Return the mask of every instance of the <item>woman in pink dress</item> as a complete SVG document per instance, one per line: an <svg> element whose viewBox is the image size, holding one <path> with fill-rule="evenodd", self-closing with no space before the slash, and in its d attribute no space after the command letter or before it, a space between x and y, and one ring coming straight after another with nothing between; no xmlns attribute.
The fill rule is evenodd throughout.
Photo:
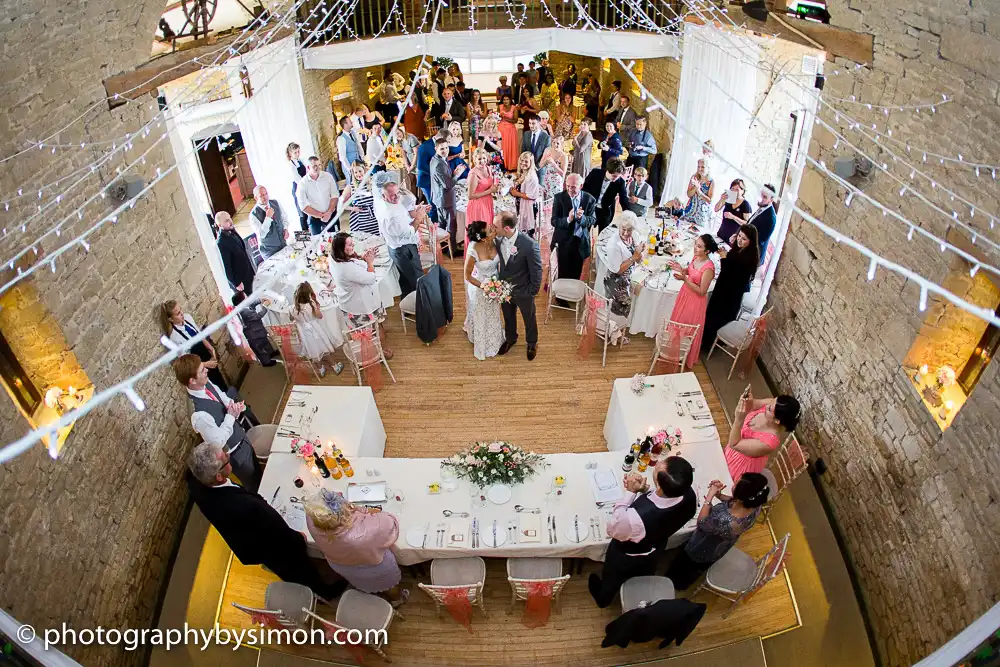
<svg viewBox="0 0 1000 667"><path fill-rule="evenodd" d="M468 180L469 201L466 212L466 219L471 223L480 221L486 222L488 226L492 223L494 216L494 200L493 196L498 190L498 185L488 166L489 160L489 154L482 148L478 148L473 152L472 161L474 166L469 175ZM468 240L468 232L466 232L466 247L469 247Z"/></svg>
<svg viewBox="0 0 1000 667"><path fill-rule="evenodd" d="M518 115L518 110L513 104L510 96L505 94L498 109L500 117L499 127L502 140L502 153L505 167L509 173L516 170L519 156L519 149L516 122Z"/></svg>
<svg viewBox="0 0 1000 667"><path fill-rule="evenodd" d="M695 240L693 258L688 266L684 267L674 260L669 265L673 270L675 279L683 281L672 312L669 319L678 323L700 325L687 357L687 367L692 368L698 360L700 352L708 299L707 294L715 274L715 267L708 254L718 251L718 246L711 234L703 234Z"/></svg>
<svg viewBox="0 0 1000 667"><path fill-rule="evenodd" d="M770 455L797 426L800 416L800 404L793 396L781 395L774 399L754 400L748 387L737 408L727 446L724 453L732 479L737 480L746 472L761 473L766 466Z"/></svg>

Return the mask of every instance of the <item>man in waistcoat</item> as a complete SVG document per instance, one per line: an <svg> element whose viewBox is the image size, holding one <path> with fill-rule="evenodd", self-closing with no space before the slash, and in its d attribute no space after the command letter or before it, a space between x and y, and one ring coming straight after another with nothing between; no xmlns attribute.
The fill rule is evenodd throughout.
<svg viewBox="0 0 1000 667"><path fill-rule="evenodd" d="M253 192L256 204L250 213L250 222L258 236L260 253L265 260L283 249L289 236L285 223L282 210L277 201L269 199L268 191L263 185L257 185Z"/></svg>

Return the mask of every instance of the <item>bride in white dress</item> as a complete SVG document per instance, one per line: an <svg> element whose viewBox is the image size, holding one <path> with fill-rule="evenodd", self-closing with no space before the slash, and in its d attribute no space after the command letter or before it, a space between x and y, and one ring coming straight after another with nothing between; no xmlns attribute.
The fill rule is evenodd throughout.
<svg viewBox="0 0 1000 667"><path fill-rule="evenodd" d="M466 255L464 271L467 299L467 313L463 327L474 346L474 356L480 360L495 356L504 342L504 329L500 304L484 298L481 288L481 282L498 274L499 257L495 248L493 226L483 221L469 223L467 230L470 244Z"/></svg>

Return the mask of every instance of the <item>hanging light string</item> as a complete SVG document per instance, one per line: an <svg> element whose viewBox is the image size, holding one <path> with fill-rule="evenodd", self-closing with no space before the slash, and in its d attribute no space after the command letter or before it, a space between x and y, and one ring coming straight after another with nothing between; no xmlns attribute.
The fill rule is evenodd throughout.
<svg viewBox="0 0 1000 667"><path fill-rule="evenodd" d="M115 223L120 213L135 206L139 198L174 171L183 160L196 154L215 137L209 137L193 145L181 159L163 169L158 169L157 176L134 197L118 206L110 213L102 217L84 232L53 251L25 270L17 266L17 274L0 287L0 294L6 291L47 264L55 272L55 259L78 245L86 248L87 238L108 222ZM7 266L13 270L18 260L29 252L38 253L37 248L38 242L52 234L60 235L58 230L73 216L72 212L51 230L43 235L35 245L27 246L12 259L7 261ZM309 46L310 42L322 27L322 21L305 42L295 50L295 62L300 57L303 50ZM250 102L249 98L227 118L225 122L231 122ZM341 18L349 16L354 10L360 0L351 0L350 9ZM169 133L163 132L157 143L167 138ZM268 83L282 70L278 70L264 85ZM326 17L332 17L336 14L331 10ZM146 153L154 149L155 143L146 150Z"/></svg>
<svg viewBox="0 0 1000 667"><path fill-rule="evenodd" d="M70 145L82 148L111 144L111 149L88 164L83 165L69 174L51 183L38 186L22 186L18 188L16 195L9 195L3 199L4 210L8 211L11 203L19 199L32 197L37 188L39 200L45 190L50 190L55 185L70 179L84 172L88 176L115 157L118 152L124 152L131 149L134 139L149 137L154 126L161 126L165 111L159 111L135 131L112 140L93 142L82 142ZM205 66L198 78L178 93L175 102L186 101L188 96L192 93L198 93L198 100L210 94L215 90L200 92L200 85L207 76L207 71L219 67L216 63L223 56L219 55L212 64ZM296 4L279 24L270 30L267 36L267 41L281 27L288 18L294 16L294 10L306 0L297 0ZM72 186L59 194L56 198L64 198ZM24 223L13 223L10 225L15 227ZM189 112L183 109L178 115ZM265 38L261 37L261 43L266 43ZM147 83L158 77L154 76ZM342 3L347 0L337 0ZM154 105L149 105L150 111ZM227 50L223 48L219 52ZM45 144L46 148L51 144ZM55 152L54 146L51 152ZM29 192L24 192L25 188ZM256 34L249 39L254 38Z"/></svg>
<svg viewBox="0 0 1000 667"><path fill-rule="evenodd" d="M253 303L254 299L246 299L224 316L204 327L181 346L168 346L167 352L130 377L94 395L88 402L64 414L56 421L41 428L34 429L21 438L0 449L0 464L10 460L42 440L46 436L50 436L50 456L57 454L55 444L59 429L67 427L121 393L125 395L137 410L144 410L145 404L134 388L137 383L186 352L192 346L206 339L213 333L226 326ZM327 229L336 224L355 198L360 188L356 188L349 197L339 203L336 214L332 217ZM260 291L267 290L281 278L277 274L260 286ZM439 0L434 13L431 32L435 30L443 0ZM369 181L374 172L374 165L366 173L361 183L362 186ZM406 99L407 103L412 100L416 79L410 85ZM392 132L393 137L401 119L401 114L393 124ZM317 248L322 236L317 236L312 242L313 248ZM349 16L358 4L355 0L350 11L344 14ZM426 63L426 54L421 59L421 67ZM268 79L261 89L265 89L272 79Z"/></svg>
<svg viewBox="0 0 1000 667"><path fill-rule="evenodd" d="M827 225L800 207L786 195L782 201L805 220L838 243L852 248L869 259L869 274L874 277L871 267L872 263L899 274L920 285L920 311L925 310L927 293L934 293L944 298L960 308L1000 328L1000 320L990 308L980 307L966 301L953 293L907 268L881 256L860 243ZM652 93L648 91L629 66L616 56L614 60L622 66L626 74L653 103L654 108L659 109L673 121L678 131L684 132L704 143L706 139L700 137L680 123L679 118L664 105L658 101ZM719 153L714 151L713 156L757 188L762 188L763 184L745 173L742 168L734 164ZM580 13L589 16L578 0L574 0Z"/></svg>
<svg viewBox="0 0 1000 667"><path fill-rule="evenodd" d="M650 7L655 11L658 16L666 21L666 25L662 26L658 25L653 18L646 14L636 0L625 0L632 10L641 17L648 26L645 30L663 35L675 36L674 32L678 24L682 23L684 19L673 11L674 17L668 17L651 3ZM617 4L612 1L612 5L617 8Z"/></svg>
<svg viewBox="0 0 1000 667"><path fill-rule="evenodd" d="M872 111L880 111L887 116L891 112L916 111L918 114L920 110L929 110L934 114L937 107L953 102L955 98L950 98L945 94L941 93L942 99L935 102L927 102L915 104L903 105L882 105L863 102L857 100L855 95L851 95L850 98L835 97L828 94L823 96L826 101L863 106Z"/></svg>
<svg viewBox="0 0 1000 667"><path fill-rule="evenodd" d="M62 228L76 216L77 220L83 220L83 210L92 203L106 198L106 187L102 188L73 210L47 231L25 246L12 257L3 261L0 266L6 265L12 270L18 261L30 252L38 253L37 248L45 239L53 235L57 237L61 236ZM27 223L41 216L46 209L59 204L63 196L78 184L88 179L91 174L87 173L60 195L51 200L44 207L40 206L38 211L25 220L16 224L24 234L27 230ZM118 177L139 165L146 163L146 156L150 153L163 141L167 139L169 135L167 131L163 131L155 141L136 159L125 166L124 172L119 168ZM199 145L198 150L208 143L209 137ZM268 36L268 40L278 32L277 28ZM3 226L2 231L5 236L8 232L8 228ZM267 45L267 41L262 40L261 46ZM161 174L162 168L157 168L157 173ZM106 219L98 223L100 227ZM330 12L327 16L332 16L334 12ZM135 205L133 201L130 207Z"/></svg>

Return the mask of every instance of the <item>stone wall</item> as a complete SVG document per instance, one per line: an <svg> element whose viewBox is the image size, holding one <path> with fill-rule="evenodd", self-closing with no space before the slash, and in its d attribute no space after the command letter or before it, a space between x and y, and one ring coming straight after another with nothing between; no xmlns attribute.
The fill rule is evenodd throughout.
<svg viewBox="0 0 1000 667"><path fill-rule="evenodd" d="M667 58L657 58L642 60L642 84L665 106L673 113L677 112L681 71L681 63L679 59ZM665 155L664 164L664 175L669 161L670 149L673 141L674 123L663 111L656 111L648 115L648 127L656 139L658 152ZM638 108L645 114L645 108L650 104L637 99Z"/></svg>
<svg viewBox="0 0 1000 667"><path fill-rule="evenodd" d="M0 605L17 619L41 629L64 621L75 627L147 627L151 624L186 500L182 477L184 457L193 440L186 401L169 370L161 370L135 385L148 407L140 414L121 396L77 423L57 461L37 445L0 468L0 592ZM78 247L59 257L55 274L46 267L16 291L6 293L0 327L38 384L79 382L84 375L100 390L125 378L163 352L153 316L156 303L174 297L203 322L221 313L221 304L186 206L180 180L172 174L137 204L88 238L90 252ZM0 155L9 156L66 125L96 102L96 109L58 135L58 142L73 148L34 150L0 165L0 192L6 201L21 186L27 194L96 158L106 146L91 147L97 141L120 141L155 113L155 98L108 112L101 79L145 61L163 4L112 0L99 6L14 2L7 13L18 16L21 28L4 31L5 65L0 80ZM134 149L102 166L41 217L28 220L38 205L48 205L56 192L23 198L1 215L8 233L0 242L4 259L65 219L60 235L36 244L40 257L62 245L111 209L111 200L96 199L79 220L72 210L160 137L156 130L148 138L134 137ZM94 646L65 648L72 657L86 665L139 665L143 653ZM0 441L8 444L30 428L11 400L0 394ZM139 171L148 181L174 162L166 139L148 154ZM31 252L22 268L35 259Z"/></svg>
<svg viewBox="0 0 1000 667"><path fill-rule="evenodd" d="M333 113L329 86L325 81L332 71L316 69L303 69L300 60L299 71L307 115L314 145L324 165L331 159L337 160L335 143L337 132L336 123Z"/></svg>
<svg viewBox="0 0 1000 667"><path fill-rule="evenodd" d="M823 457L829 470L820 478L859 581L883 664L908 666L940 646L994 604L1000 585L1000 452L994 443L1000 419L1000 373L993 363L948 430L942 432L922 404L902 365L928 314L944 307L932 298L925 313L918 311L919 286L883 269L867 282L867 260L794 217L769 300L777 318L762 357L781 390L797 395L805 406L801 432L814 457ZM875 35L875 66L856 70L851 62L827 65L826 97L857 97L861 104L836 103L865 127L892 128L898 160L868 140L862 147L908 184L910 167L903 165L909 143L911 163L935 181L919 180L918 188L947 212L940 216L911 196L899 196L900 184L882 172L864 186L867 193L940 236L961 231L950 218L951 211L999 243L1000 233L990 232L983 211L996 212L1000 189L987 172L978 179L972 169L922 161L922 149L994 163L1000 151L995 129L1000 121L996 65L1000 60L1000 25L996 0L941 4L934 0L878 3L865 0L831 0L828 5L835 24ZM846 207L845 191L814 172L806 172L800 194L803 203L827 224L940 284L953 269L951 255L917 236L907 241L907 227L858 200ZM811 153L831 164L835 157L852 155L842 141L816 127ZM943 93L957 100L930 113L867 111L863 103L901 105L940 100ZM941 192L942 184L978 205L976 216ZM831 125L837 121L834 111L821 114ZM845 133L857 144L859 132Z"/></svg>

